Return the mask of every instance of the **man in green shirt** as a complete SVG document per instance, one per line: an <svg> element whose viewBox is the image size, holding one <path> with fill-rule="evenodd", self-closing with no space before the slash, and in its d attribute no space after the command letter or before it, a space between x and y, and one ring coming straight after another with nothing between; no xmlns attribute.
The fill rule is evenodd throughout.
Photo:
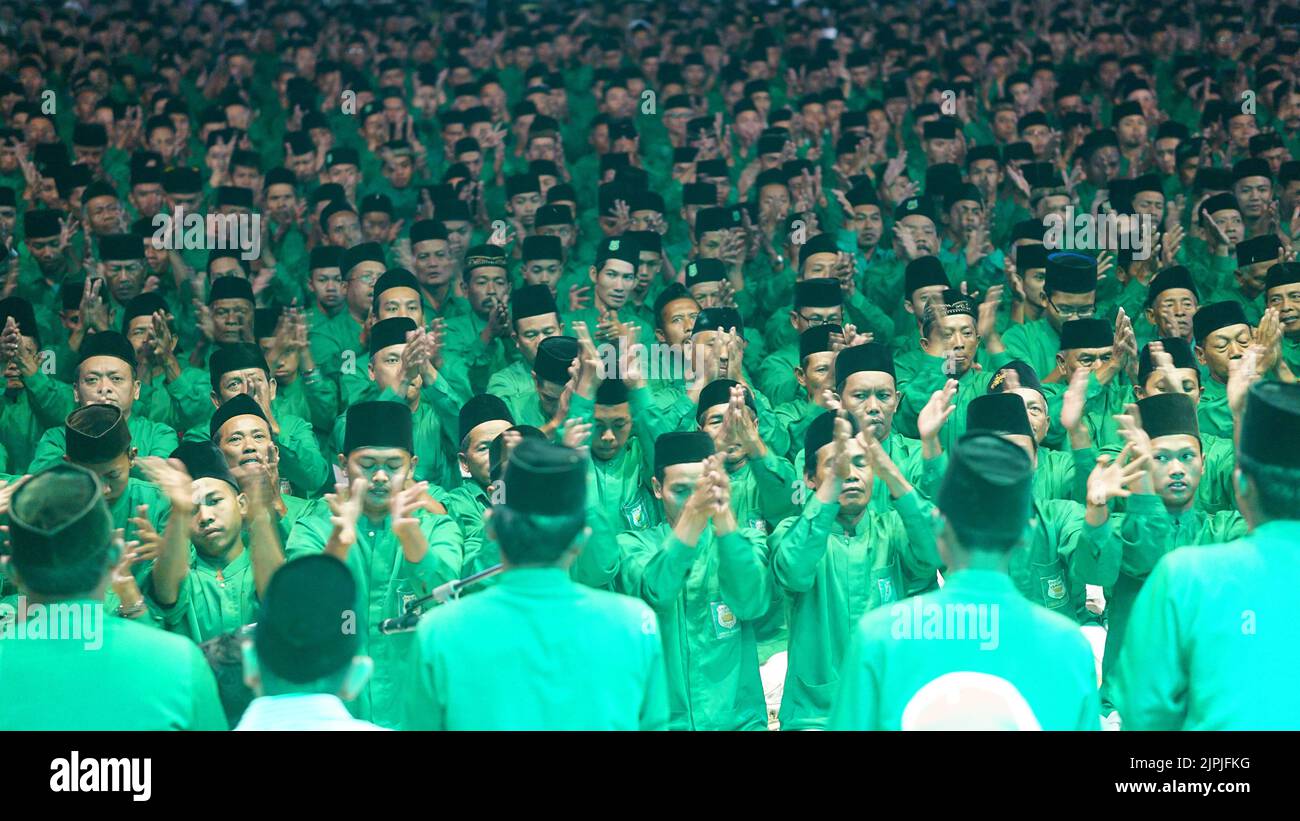
<svg viewBox="0 0 1300 821"><path fill-rule="evenodd" d="M1300 373L1300 264L1290 262L1273 265L1267 272L1266 287L1267 307L1277 309L1282 328L1283 337L1281 343L1283 359L1293 374Z"/></svg>
<svg viewBox="0 0 1300 821"><path fill-rule="evenodd" d="M1208 513L1199 505L1198 491L1205 475L1206 455L1191 397L1182 393L1160 393L1138 401L1136 416L1121 416L1121 433L1137 450L1149 455L1146 471L1128 502L1128 510L1139 512L1117 526L1123 549L1120 575L1109 596L1107 635L1103 667L1103 700L1114 676L1135 599L1158 560L1177 546L1227 542L1246 534L1246 523L1237 509Z"/></svg>
<svg viewBox="0 0 1300 821"><path fill-rule="evenodd" d="M815 326L828 324L843 326L843 299L839 279L823 277L798 281L794 289L794 308L789 314L789 321L798 336ZM756 376L758 386L773 404L777 405L794 399L803 392L795 373L798 367L799 341L797 337L788 344L771 351L761 359ZM780 317L776 316L772 321L779 321Z"/></svg>
<svg viewBox="0 0 1300 821"><path fill-rule="evenodd" d="M0 622L0 669L8 671L41 670L38 687L30 676L11 674L0 676L0 728L9 730L225 730L227 725L213 676L199 648L187 640L120 618L102 618L104 592L122 551L99 481L89 470L70 464L58 464L26 481L12 496L9 519L11 552L6 569L19 587L24 607L62 608L64 624L70 607L86 615L80 635L45 636L42 640L19 640L15 632L28 626L25 620ZM21 615L28 621L35 615L29 609Z"/></svg>
<svg viewBox="0 0 1300 821"><path fill-rule="evenodd" d="M178 442L175 430L168 426L133 414L134 406L139 397L140 385L136 378L137 364L134 349L124 336L113 330L87 335L80 348L80 362L76 371L76 383L70 388L62 383L41 382L49 385L62 397L60 401L67 412L92 404L112 404L120 407L129 427L133 444L142 455L165 457L174 450ZM45 431L37 445L29 470L38 471L61 460L66 452L65 428L54 427Z"/></svg>
<svg viewBox="0 0 1300 821"><path fill-rule="evenodd" d="M547 338L564 334L565 330L552 290L544 283L526 285L513 291L511 297L512 338L521 358L491 376L487 385L487 392L500 397L517 410L535 390L535 374L533 368L539 345Z"/></svg>
<svg viewBox="0 0 1300 821"><path fill-rule="evenodd" d="M1246 393L1241 417L1236 492L1250 533L1227 543L1179 548L1158 561L1134 603L1114 685L1114 699L1127 730L1300 729L1300 714L1291 685L1300 675L1300 656L1296 651L1294 626L1300 619L1300 604L1294 594L1293 581L1300 572L1300 556L1295 549L1300 530L1295 511L1300 510L1300 450L1279 444L1300 441L1300 386L1262 380L1245 390L1235 385L1234 398Z"/></svg>
<svg viewBox="0 0 1300 821"><path fill-rule="evenodd" d="M181 431L188 430L207 414L210 404L207 397L208 376L205 370L181 363L176 354L177 346L176 319L166 301L158 292L145 292L131 300L125 307L122 323L122 333L135 349L140 394L132 411L139 416Z"/></svg>
<svg viewBox="0 0 1300 821"><path fill-rule="evenodd" d="M415 468L413 421L409 408L399 401L378 401L355 404L348 411L339 463L346 472L348 484L336 486L335 492L315 501L291 533L285 552L289 560L323 551L346 562L358 586L355 629L364 639L364 652L375 660L375 674L352 707L354 716L393 728L400 721L401 686L413 646L411 634L385 635L379 631L383 620L404 615L417 599L431 595L434 588L462 575L462 536L454 518L429 512L428 483L412 481Z"/></svg>
<svg viewBox="0 0 1300 821"><path fill-rule="evenodd" d="M294 525L302 515L308 503L306 499L284 492L279 470L280 452L273 438L269 421L256 401L247 394L236 394L221 405L212 416L209 425L210 437L224 455L228 467L233 471L247 467L256 466L266 470L273 491L269 502L276 521L281 544L285 543Z"/></svg>
<svg viewBox="0 0 1300 821"><path fill-rule="evenodd" d="M592 532L586 527L587 459L581 452L536 440L523 440L511 453L503 474L503 502L486 515L487 536L499 544L505 571L493 589L432 611L421 622L405 698L403 729L493 730L665 730L669 717L663 654L655 613L644 604L623 596L595 590L569 580L567 570Z"/></svg>
<svg viewBox="0 0 1300 821"><path fill-rule="evenodd" d="M458 416L458 466L465 479L460 485L449 490L441 487L433 488L433 496L446 507L448 514L454 517L460 527L463 540L463 568L468 575L489 568L499 561L499 554L494 550L483 551L483 515L492 502L489 493L492 485L490 453L492 445L503 432L514 426L514 420L508 408L499 397L489 394L478 394L462 406Z"/></svg>
<svg viewBox="0 0 1300 821"><path fill-rule="evenodd" d="M1229 440L1233 440L1233 416L1228 404L1227 386L1231 361L1241 358L1254 341L1253 333L1240 303L1235 301L1223 301L1201 306L1193 317L1193 332L1196 356L1203 370L1201 393L1198 410L1201 431Z"/></svg>
<svg viewBox="0 0 1300 821"><path fill-rule="evenodd" d="M715 453L713 441L704 431L675 431L660 435L655 444L654 494L663 502L664 523L648 530L625 532L618 537L622 555L617 589L645 600L659 617L668 677L669 729L720 730L756 730L766 728L766 710L753 623L768 610L771 600L771 580L767 565L767 549L761 533L738 527L730 502L730 485L721 456Z"/></svg>
<svg viewBox="0 0 1300 821"><path fill-rule="evenodd" d="M1073 623L1022 598L1008 574L1014 552L1023 542L1032 514L1032 464L1025 451L997 436L975 431L958 440L938 497L934 533L949 573L943 590L869 612L860 622L848 645L829 725L834 730L986 729L1098 730L1100 726L1094 664L1089 647Z"/></svg>
<svg viewBox="0 0 1300 821"><path fill-rule="evenodd" d="M46 430L61 425L72 405L63 393L66 387L48 375L42 365L39 333L32 304L19 296L0 299L0 357L6 381L4 394L0 402L0 442L7 456L6 472L13 474L26 473L31 462L36 445Z"/></svg>
<svg viewBox="0 0 1300 821"><path fill-rule="evenodd" d="M1044 292L1046 305L1042 318L1010 327L1004 336L1007 352L1014 358L1023 360L1032 365L1040 378L1045 378L1056 369L1061 327L1069 320L1092 317L1096 310L1097 264L1092 257L1068 251L1048 254Z"/></svg>
<svg viewBox="0 0 1300 821"><path fill-rule="evenodd" d="M786 679L780 714L782 730L824 728L839 673L840 663L854 625L863 612L902 599L908 590L930 586L939 564L926 503L899 472L875 437L860 437L853 418L842 412L819 415L806 430L804 480L815 493L799 514L781 521L771 539L773 578L789 598L791 638ZM889 489L893 510L875 513L868 509L873 482L878 476Z"/></svg>
<svg viewBox="0 0 1300 821"><path fill-rule="evenodd" d="M160 553L147 582L146 593L163 613L166 627L199 643L254 622L257 602L273 572L285 561L279 536L270 513L271 489L268 470L259 463L238 467L240 479L227 467L224 454L210 442L184 442L171 456L184 466L179 468L157 457L142 461L146 473L170 501L171 510Z"/></svg>

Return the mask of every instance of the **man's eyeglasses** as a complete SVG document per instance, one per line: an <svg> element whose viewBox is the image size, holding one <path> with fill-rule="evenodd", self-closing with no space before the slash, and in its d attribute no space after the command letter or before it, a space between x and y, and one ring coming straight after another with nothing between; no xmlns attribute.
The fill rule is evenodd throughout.
<svg viewBox="0 0 1300 821"><path fill-rule="evenodd" d="M1063 318L1091 318L1095 312L1095 305L1083 305L1079 306L1071 305L1060 305L1050 299L1048 300Z"/></svg>
<svg viewBox="0 0 1300 821"><path fill-rule="evenodd" d="M833 315L828 315L824 316L814 315L810 316L800 313L799 316L812 327L830 324L840 324L840 318Z"/></svg>

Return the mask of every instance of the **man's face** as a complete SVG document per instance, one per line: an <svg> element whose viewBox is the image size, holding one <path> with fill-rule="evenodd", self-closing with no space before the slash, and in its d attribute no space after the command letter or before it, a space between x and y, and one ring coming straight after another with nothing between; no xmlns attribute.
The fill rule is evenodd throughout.
<svg viewBox="0 0 1300 821"><path fill-rule="evenodd" d="M541 194L535 191L517 194L509 199L508 206L508 211L512 216L516 217L526 230L530 232L534 226L536 211L543 203Z"/></svg>
<svg viewBox="0 0 1300 821"><path fill-rule="evenodd" d="M346 288L340 268L318 268L312 269L309 283L313 294L322 308L328 311L332 311L343 304Z"/></svg>
<svg viewBox="0 0 1300 821"><path fill-rule="evenodd" d="M1027 414L1036 443L1041 443L1047 434L1051 422L1045 398L1040 392L1031 388L1020 387L1014 391L1024 402Z"/></svg>
<svg viewBox="0 0 1300 821"><path fill-rule="evenodd" d="M1149 215L1155 220L1160 220L1164 215L1165 198L1162 192L1154 191L1141 191L1134 195L1132 202L1134 213Z"/></svg>
<svg viewBox="0 0 1300 821"><path fill-rule="evenodd" d="M363 447L348 453L345 464L349 481L365 478L370 484L363 501L364 513L373 518L379 518L387 514L391 496L404 489L415 465L415 461L410 453L400 448L385 448Z"/></svg>
<svg viewBox="0 0 1300 821"><path fill-rule="evenodd" d="M1167 506L1182 510L1194 500L1203 471L1203 462L1200 440L1188 434L1172 434L1151 439L1153 480L1155 490Z"/></svg>
<svg viewBox="0 0 1300 821"><path fill-rule="evenodd" d="M355 192L356 186L360 179L360 173L357 167L349 163L344 164L338 164L326 170L325 175L327 181L340 185L348 192Z"/></svg>
<svg viewBox="0 0 1300 821"><path fill-rule="evenodd" d="M1155 163L1160 173L1164 176L1169 176L1175 173L1177 167L1176 152L1181 140L1175 137L1165 137L1155 140L1154 155Z"/></svg>
<svg viewBox="0 0 1300 821"><path fill-rule="evenodd" d="M1140 115L1130 115L1121 119L1116 128L1116 134L1122 147L1131 149L1140 147L1146 144L1148 131L1145 118Z"/></svg>
<svg viewBox="0 0 1300 821"><path fill-rule="evenodd" d="M282 350L278 356L274 355L276 349L274 336L259 338L257 342L276 380L287 384L298 373L300 358L300 352L296 350Z"/></svg>
<svg viewBox="0 0 1300 821"><path fill-rule="evenodd" d="M957 200L949 209L949 220L948 224L956 236L964 240L984 224L984 215L983 206L978 202L971 200Z"/></svg>
<svg viewBox="0 0 1300 821"><path fill-rule="evenodd" d="M1194 404L1198 404L1201 393L1200 372L1194 368L1175 368L1182 391L1192 398ZM1135 393L1139 399L1160 394L1167 392L1161 388L1161 376L1157 371L1148 375L1144 385L1135 387Z"/></svg>
<svg viewBox="0 0 1300 821"><path fill-rule="evenodd" d="M404 154L391 156L385 160L382 170L383 175L393 187L399 190L406 188L410 185L414 170L412 158Z"/></svg>
<svg viewBox="0 0 1300 821"><path fill-rule="evenodd" d="M838 500L842 514L850 517L855 516L865 510L870 500L874 477L866 455L866 451L860 439L856 435L847 442L846 449L851 465L850 474L842 480L841 491ZM815 480L808 483L810 488L814 489L829 480L834 470L832 462L834 444L830 443L818 449Z"/></svg>
<svg viewBox="0 0 1300 821"><path fill-rule="evenodd" d="M887 438L892 428L892 419L900 400L893 375L878 371L858 371L848 376L841 392L841 400L844 408L855 416L860 428L882 441Z"/></svg>
<svg viewBox="0 0 1300 821"><path fill-rule="evenodd" d="M507 303L509 299L510 287L506 270L498 266L483 266L471 271L466 285L467 295L473 309L480 317L486 317L498 304Z"/></svg>
<svg viewBox="0 0 1300 821"><path fill-rule="evenodd" d="M330 244L346 249L362 242L362 232L359 218L355 213L348 211L342 211L331 215L328 221L327 236Z"/></svg>
<svg viewBox="0 0 1300 821"><path fill-rule="evenodd" d="M810 401L819 404L824 391L833 389L835 352L831 351L812 353L804 359L801 366L795 370L795 377Z"/></svg>
<svg viewBox="0 0 1300 821"><path fill-rule="evenodd" d="M731 433L730 429L725 423L728 406L725 402L708 408L700 419L699 425L702 431L709 434L713 440L716 451L725 454L727 465L734 467L746 459L743 443ZM755 416L746 408L745 412L751 414L751 420Z"/></svg>
<svg viewBox="0 0 1300 821"><path fill-rule="evenodd" d="M444 286L449 282L454 272L454 265L449 242L445 240L432 239L413 244L412 251L414 266L413 272L422 284L431 288Z"/></svg>
<svg viewBox="0 0 1300 821"><path fill-rule="evenodd" d="M954 375L959 377L968 371L974 362L974 358L979 342L979 337L974 319L970 316L957 314L950 316L938 316L931 325L928 336L921 340L922 349L932 356L950 357L956 371Z"/></svg>
<svg viewBox="0 0 1300 821"><path fill-rule="evenodd" d="M522 269L523 279L527 285L545 284L555 296L558 282L563 272L563 266L560 260L535 259L525 263Z"/></svg>
<svg viewBox="0 0 1300 821"><path fill-rule="evenodd" d="M627 402L616 405L595 405L592 437L590 446L593 458L599 461L608 461L618 455L624 447L632 430L630 407Z"/></svg>
<svg viewBox="0 0 1300 821"><path fill-rule="evenodd" d="M357 316L365 316L369 313L372 301L374 284L383 273L386 266L381 262L370 260L365 260L353 266L348 273L347 300L351 312Z"/></svg>
<svg viewBox="0 0 1300 821"><path fill-rule="evenodd" d="M1186 288L1169 288L1160 293L1152 307L1147 310L1148 320L1158 329L1158 336L1191 339L1192 327L1192 318L1198 307L1198 302L1194 293Z"/></svg>
<svg viewBox="0 0 1300 821"><path fill-rule="evenodd" d="M388 388L398 391L401 382L402 370L401 358L404 351L406 343L394 344L379 350L371 357L370 362L371 375L376 385L381 391Z"/></svg>
<svg viewBox="0 0 1300 821"><path fill-rule="evenodd" d="M43 272L53 271L60 257L60 252L57 235L48 237L30 238L26 240L27 248Z"/></svg>
<svg viewBox="0 0 1300 821"><path fill-rule="evenodd" d="M704 463L696 462L665 466L662 479L655 478L653 484L654 494L662 501L666 520L672 525L676 524L696 485L704 474Z"/></svg>
<svg viewBox="0 0 1300 821"><path fill-rule="evenodd" d="M931 285L918 288L913 292L905 307L919 320L925 316L927 309L942 312L944 308L943 296L947 288L943 285Z"/></svg>
<svg viewBox="0 0 1300 821"><path fill-rule="evenodd" d="M997 141L1004 144L1015 141L1017 134L1017 116L1014 110L1003 109L996 112L993 119L993 128Z"/></svg>
<svg viewBox="0 0 1300 821"><path fill-rule="evenodd" d="M266 192L266 204L268 215L278 223L287 223L293 221L297 204L297 198L292 187L286 184L277 184L269 187Z"/></svg>
<svg viewBox="0 0 1300 821"><path fill-rule="evenodd" d="M1217 329L1209 333L1196 349L1199 361L1207 366L1212 376L1221 382L1226 384L1229 372L1229 363L1242 357L1253 340L1250 325L1238 324Z"/></svg>
<svg viewBox="0 0 1300 821"><path fill-rule="evenodd" d="M791 322L797 334L801 334L809 328L825 324L843 325L843 310L841 306L805 306L791 312Z"/></svg>
<svg viewBox="0 0 1300 821"><path fill-rule="evenodd" d="M84 204L87 220L93 233L100 235L112 233L118 230L122 214L120 202L114 196L97 196Z"/></svg>
<svg viewBox="0 0 1300 821"><path fill-rule="evenodd" d="M1063 365L1065 376L1067 380L1073 376L1075 372L1079 370L1096 371L1113 360L1113 346L1093 348L1076 348L1058 352L1057 361Z"/></svg>
<svg viewBox="0 0 1300 821"><path fill-rule="evenodd" d="M1000 166L995 160L987 159L982 159L971 162L968 173L970 182L978 187L987 199L995 194L1001 185L1003 173Z"/></svg>
<svg viewBox="0 0 1300 821"><path fill-rule="evenodd" d="M1245 294L1252 296L1257 295L1265 289L1268 269L1277 263L1277 259L1254 263L1238 268L1235 275L1239 290Z"/></svg>
<svg viewBox="0 0 1300 821"><path fill-rule="evenodd" d="M1104 146L1094 151L1085 164L1085 174L1089 183L1096 187L1105 187L1108 181L1118 174L1121 156L1118 148L1114 146Z"/></svg>
<svg viewBox="0 0 1300 821"><path fill-rule="evenodd" d="M18 364L17 358L13 358L7 365L4 372L6 380L6 389L11 391L24 389L24 382ZM31 336L22 335L20 345L20 351L26 356L35 356L37 352L36 340Z"/></svg>
<svg viewBox="0 0 1300 821"><path fill-rule="evenodd" d="M1245 236L1245 224L1241 213L1235 209L1223 209L1210 215L1223 231L1230 244L1234 245L1242 240ZM1217 243L1212 229L1207 229L1207 234Z"/></svg>
<svg viewBox="0 0 1300 821"><path fill-rule="evenodd" d="M251 340L253 305L242 298L215 299L209 306L215 326L217 341L225 344Z"/></svg>
<svg viewBox="0 0 1300 821"><path fill-rule="evenodd" d="M156 183L142 183L132 187L129 197L131 203L142 218L151 218L159 212L163 203L163 190L161 185Z"/></svg>
<svg viewBox="0 0 1300 821"><path fill-rule="evenodd" d="M105 500L110 503L117 501L127 490L129 481L132 462L130 450L107 462L80 465L96 474L99 478L104 491Z"/></svg>
<svg viewBox="0 0 1300 821"><path fill-rule="evenodd" d="M379 295L376 319L381 320L399 317L411 318L419 326L423 326L423 311L419 293L414 289L406 287L389 287Z"/></svg>
<svg viewBox="0 0 1300 821"><path fill-rule="evenodd" d="M537 137L529 141L526 151L526 159L530 161L539 160L556 161L558 157L558 150L555 139L550 137Z"/></svg>
<svg viewBox="0 0 1300 821"><path fill-rule="evenodd" d="M699 304L693 298L681 298L670 301L664 305L660 313L660 319L663 326L657 331L657 335L665 343L671 345L684 345L690 338L695 321L701 308Z"/></svg>
<svg viewBox="0 0 1300 821"><path fill-rule="evenodd" d="M1283 330L1286 335L1293 338L1300 335L1300 283L1291 282L1279 285L1269 289L1266 298L1268 307L1278 309Z"/></svg>
<svg viewBox="0 0 1300 821"><path fill-rule="evenodd" d="M1059 333L1064 323L1076 319L1092 317L1095 312L1095 292L1081 293L1070 293L1059 291L1055 291L1047 295L1045 315L1054 329Z"/></svg>
<svg viewBox="0 0 1300 821"><path fill-rule="evenodd" d="M143 287L146 271L145 260L112 260L101 264L101 269L113 298L117 304L124 305L132 299L140 294Z"/></svg>
<svg viewBox="0 0 1300 821"><path fill-rule="evenodd" d="M246 505L246 499L224 480L208 477L203 477L192 482L197 505L190 524L190 538L196 548L205 555L217 555L223 553L240 537Z"/></svg>
<svg viewBox="0 0 1300 821"><path fill-rule="evenodd" d="M125 335L132 346L138 359L143 358L146 350L154 340L152 315L134 317L129 323ZM172 345L173 351L175 346L175 339L173 336Z"/></svg>
<svg viewBox="0 0 1300 821"><path fill-rule="evenodd" d="M79 364L77 371L77 381L74 387L74 397L79 407L94 404L111 404L121 409L124 415L129 415L132 405L139 395L139 386L129 364L114 356L93 356Z"/></svg>
<svg viewBox="0 0 1300 821"><path fill-rule="evenodd" d="M1228 124L1228 135L1233 148L1238 152L1243 152L1248 149L1250 138L1259 133L1255 115L1242 113L1232 117Z"/></svg>
<svg viewBox="0 0 1300 821"><path fill-rule="evenodd" d="M911 232L916 244L917 250L920 255L931 255L936 253L939 247L939 243L934 223L927 217L913 214L903 218L899 223Z"/></svg>
<svg viewBox="0 0 1300 821"><path fill-rule="evenodd" d="M554 236L560 239L562 247L567 250L572 249L576 242L577 232L574 226L567 224L552 224L535 229L537 234L543 236Z"/></svg>
<svg viewBox="0 0 1300 821"><path fill-rule="evenodd" d="M1049 150L1051 142L1051 130L1045 125L1038 124L1026 128L1021 134L1021 138L1030 144L1036 159L1044 161L1049 159Z"/></svg>
<svg viewBox="0 0 1300 821"><path fill-rule="evenodd" d="M242 393L247 394L265 408L275 396L275 383L266 371L255 367L246 369L228 371L222 374L218 381L216 405L223 404L232 397Z"/></svg>
<svg viewBox="0 0 1300 821"><path fill-rule="evenodd" d="M847 215L849 224L845 227L854 232L859 248L866 250L877 246L883 234L883 220L880 207L876 205L865 204L855 206Z"/></svg>
<svg viewBox="0 0 1300 821"><path fill-rule="evenodd" d="M561 334L564 329L556 313L522 318L516 322L514 338L517 347L523 356L527 364L531 366L534 361L538 347L544 339Z"/></svg>
<svg viewBox="0 0 1300 821"><path fill-rule="evenodd" d="M226 459L228 465L233 468L239 466L257 463L273 469L278 461L278 450L274 444L267 421L257 416L245 414L228 419L217 432L216 442Z"/></svg>
<svg viewBox="0 0 1300 821"><path fill-rule="evenodd" d="M635 288L637 280L636 270L629 262L616 259L606 260L599 270L591 272L591 278L595 287L594 291L596 304L612 310L617 310L625 304Z"/></svg>
<svg viewBox="0 0 1300 821"><path fill-rule="evenodd" d="M148 135L147 142L149 150L153 151L161 155L167 161L175 157L177 149L175 132L170 128L160 127L152 130Z"/></svg>
<svg viewBox="0 0 1300 821"><path fill-rule="evenodd" d="M490 484L490 446L499 435L512 426L510 422L502 420L491 420L479 424L470 431L463 444L464 448L459 455L461 465L465 468L476 483L485 488Z"/></svg>
<svg viewBox="0 0 1300 821"><path fill-rule="evenodd" d="M1241 208L1243 216L1247 219L1256 219L1263 215L1272 200L1272 184L1268 177L1256 176L1243 178L1234 183L1233 192Z"/></svg>

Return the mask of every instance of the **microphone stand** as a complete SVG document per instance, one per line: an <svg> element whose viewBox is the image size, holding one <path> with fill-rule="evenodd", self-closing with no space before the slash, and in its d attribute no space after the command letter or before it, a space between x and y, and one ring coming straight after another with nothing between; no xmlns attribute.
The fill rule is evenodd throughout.
<svg viewBox="0 0 1300 821"><path fill-rule="evenodd" d="M455 579L438 586L430 594L412 601L406 607L406 611L400 616L383 620L377 627L382 636L414 631L417 627L423 605L432 601L442 604L458 599L464 588L503 572L504 568L503 564L498 564L462 579Z"/></svg>

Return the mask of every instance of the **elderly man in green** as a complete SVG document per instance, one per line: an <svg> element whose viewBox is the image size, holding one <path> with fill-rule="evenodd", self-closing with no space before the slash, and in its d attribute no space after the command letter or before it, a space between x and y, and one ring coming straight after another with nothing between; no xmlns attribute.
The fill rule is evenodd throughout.
<svg viewBox="0 0 1300 821"><path fill-rule="evenodd" d="M771 600L771 580L767 565L767 548L761 533L738 527L730 502L730 484L721 454L715 454L713 440L703 431L677 431L660 435L655 444L654 493L662 502L665 522L654 528L622 533L618 538L622 553L617 589L645 600L657 613L662 632L669 691L669 729L720 730L757 730L766 728L766 709L753 622L765 614Z"/></svg>
<svg viewBox="0 0 1300 821"><path fill-rule="evenodd" d="M401 707L400 688L412 647L411 635L382 635L378 629L384 619L402 615L415 600L429 595L436 586L460 576L462 565L462 537L453 517L427 512L432 502L426 482L413 482L417 459L414 455L412 411L402 403L383 400L356 404L348 410L340 462L349 483L336 485L335 492L313 502L291 533L285 552L287 559L324 551L346 562L358 584L357 631L365 637L366 653L376 661L373 679L351 707L355 716L389 728L398 724Z"/></svg>
<svg viewBox="0 0 1300 821"><path fill-rule="evenodd" d="M1296 625L1300 623L1300 602L1295 595L1294 581L1300 573L1300 555L1295 548L1300 539L1300 447L1300 385L1261 381L1249 387L1241 417L1236 488L1238 503L1250 532L1228 543L1181 547L1159 559L1134 603L1114 684L1114 699L1127 730L1187 730L1300 729L1300 708L1295 699L1294 684L1300 677Z"/></svg>
<svg viewBox="0 0 1300 821"><path fill-rule="evenodd" d="M40 671L39 676L15 674L0 675L0 730L225 730L227 726L212 673L198 647L186 639L120 618L103 618L96 639L86 635L36 641L0 640L0 671ZM101 607L114 567L119 564L122 551L100 483L90 470L62 462L32 477L14 492L8 509L11 555L6 558L6 571L30 604ZM18 622L0 624L0 636L17 627Z"/></svg>
<svg viewBox="0 0 1300 821"><path fill-rule="evenodd" d="M668 711L663 656L655 615L645 604L624 596L595 590L570 580L568 569L592 532L586 526L588 457L572 449L529 438L513 448L504 472L504 501L485 515L488 536L499 545L505 571L492 589L436 610L421 619L404 699L403 729L498 730L659 730L667 727Z"/></svg>
<svg viewBox="0 0 1300 821"><path fill-rule="evenodd" d="M773 578L789 597L791 634L788 669L780 713L782 730L824 728L843 653L856 620L866 611L905 598L907 590L929 585L940 564L928 515L929 506L910 485L873 436L859 436L856 423L844 411L823 413L809 426L805 439L805 482L815 493L800 513L781 522L771 538ZM889 490L893 509L881 512L869 510L870 495L877 475Z"/></svg>
<svg viewBox="0 0 1300 821"><path fill-rule="evenodd" d="M1024 541L1032 514L1032 461L1023 449L992 434L973 431L956 442L934 512L938 547L949 570L943 590L869 612L862 619L849 643L829 725L834 730L996 729L1100 730L1094 663L1088 644L1072 622L1023 598L1009 575L1013 555ZM939 628L934 635L923 626L926 621Z"/></svg>

